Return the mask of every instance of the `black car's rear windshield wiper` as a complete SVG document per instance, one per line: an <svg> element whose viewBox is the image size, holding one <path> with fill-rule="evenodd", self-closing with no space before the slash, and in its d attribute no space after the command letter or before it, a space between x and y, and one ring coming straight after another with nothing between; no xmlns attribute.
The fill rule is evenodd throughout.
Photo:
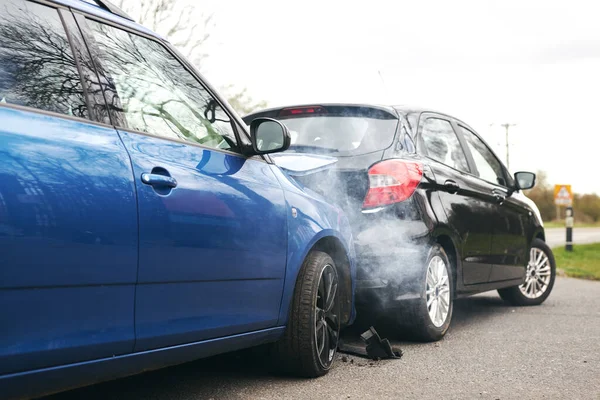
<svg viewBox="0 0 600 400"><path fill-rule="evenodd" d="M334 148L330 148L318 146L304 145L291 145L288 151L299 152L307 152L309 151L317 153L334 153L339 152L339 150Z"/></svg>

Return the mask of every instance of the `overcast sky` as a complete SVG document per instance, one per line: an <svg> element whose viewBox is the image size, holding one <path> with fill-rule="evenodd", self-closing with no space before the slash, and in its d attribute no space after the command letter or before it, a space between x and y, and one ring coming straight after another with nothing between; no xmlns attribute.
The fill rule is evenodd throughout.
<svg viewBox="0 0 600 400"><path fill-rule="evenodd" d="M510 170L547 170L551 183L572 184L575 191L600 193L600 179L596 172L600 154L600 126L596 121L600 108L600 7L595 2L551 1L347 1L309 0L289 2L260 0L234 1L201 1L204 12L214 12L215 24L207 51L211 55L202 67L207 78L217 86L230 84L248 88L254 98L266 100L272 106L300 103L338 102L366 102L420 105L446 112L467 122L485 138L501 158L505 159L504 128L489 125L508 122L518 124L510 130Z"/></svg>

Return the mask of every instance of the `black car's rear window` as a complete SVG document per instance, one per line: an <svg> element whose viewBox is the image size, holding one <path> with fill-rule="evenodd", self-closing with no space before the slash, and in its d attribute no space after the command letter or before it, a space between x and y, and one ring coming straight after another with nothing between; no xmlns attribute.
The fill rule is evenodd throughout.
<svg viewBox="0 0 600 400"><path fill-rule="evenodd" d="M360 155L382 150L387 148L392 144L398 123L398 119L383 119L360 116L318 116L285 118L281 121L290 129L291 141L290 151L306 153L322 153L336 155Z"/></svg>

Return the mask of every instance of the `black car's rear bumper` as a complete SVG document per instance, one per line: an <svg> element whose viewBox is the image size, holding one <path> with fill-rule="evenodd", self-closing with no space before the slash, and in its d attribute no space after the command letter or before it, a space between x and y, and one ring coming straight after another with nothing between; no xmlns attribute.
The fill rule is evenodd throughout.
<svg viewBox="0 0 600 400"><path fill-rule="evenodd" d="M424 295L425 263L433 242L432 231L435 223L424 210L422 198L416 195L411 200L375 211L357 213L352 215L350 219L355 233L355 245L357 257L357 276L355 296L356 305L373 312L393 307L401 302L417 299Z"/></svg>
<svg viewBox="0 0 600 400"><path fill-rule="evenodd" d="M424 265L429 247L425 244L410 243L402 246L391 247L383 253L379 252L377 256L369 255L369 253L362 253L357 260L357 276L355 296L356 306L363 308L367 308L374 311L395 307L399 302L414 300L423 296L423 283L425 271Z"/></svg>

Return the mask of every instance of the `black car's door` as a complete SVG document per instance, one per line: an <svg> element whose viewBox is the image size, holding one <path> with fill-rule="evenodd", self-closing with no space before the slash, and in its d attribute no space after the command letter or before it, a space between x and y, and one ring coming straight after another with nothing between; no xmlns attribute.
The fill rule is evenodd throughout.
<svg viewBox="0 0 600 400"><path fill-rule="evenodd" d="M454 229L459 241L458 245L461 258L462 272L462 283L466 285L487 282L491 271L492 216L495 208L494 199L489 185L471 174L471 168L464 150L465 145L456 134L452 125L450 118L429 113L425 113L420 116L418 139L418 152L428 158L435 177L437 190L446 213L448 225Z"/></svg>
<svg viewBox="0 0 600 400"><path fill-rule="evenodd" d="M475 164L476 173L479 178L489 186L496 199L495 210L493 218L492 260L493 266L489 279L490 282L522 278L524 274L528 256L528 248L527 237L525 229L528 223L529 212L520 201L509 196L508 177L500 161L479 137L472 130L458 123L458 131L462 135Z"/></svg>

